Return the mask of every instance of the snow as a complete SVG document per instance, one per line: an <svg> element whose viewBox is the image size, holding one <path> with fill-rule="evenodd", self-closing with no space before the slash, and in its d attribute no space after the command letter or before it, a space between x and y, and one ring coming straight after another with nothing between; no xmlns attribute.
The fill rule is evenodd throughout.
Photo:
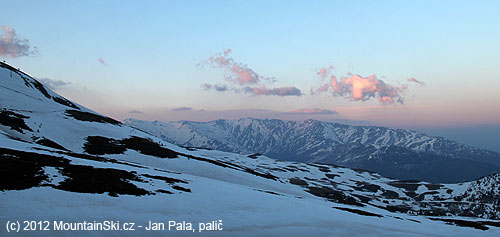
<svg viewBox="0 0 500 237"><path fill-rule="evenodd" d="M286 197L270 196L263 193L225 183L218 183L216 187L209 180L201 180L191 186L206 197L217 196L217 199L209 198L202 199L199 195L189 194L175 195L163 197L136 197L122 196L118 199L104 195L76 194L44 188L39 188L2 194L2 199L8 201L2 204L2 222L6 219L23 219L27 218L21 213L31 213L32 220L62 220L69 221L114 220L124 222L133 222L144 225L150 220L157 222L171 220L184 220L194 223L222 220L224 225L224 231L218 232L205 232L204 235L230 236L242 234L254 236L269 235L285 235L289 236L308 235L336 235L363 236L368 234L373 236L400 235L421 235L447 236L454 235L483 236L488 234L492 236L499 233L495 231L484 232L467 228L459 228L431 221L424 218L413 217L421 223L391 218L364 217L335 209L321 201L308 200ZM59 231L51 234L64 234ZM121 231L120 235L129 233ZM55 199L59 202L48 202ZM11 207L5 210L5 206ZM35 206L40 208L31 209ZM14 212L10 210L19 210Z"/></svg>
<svg viewBox="0 0 500 237"><path fill-rule="evenodd" d="M234 124L227 124L223 121L213 121L207 126L202 123L179 122L168 125L157 122L152 123L129 119L131 123L140 124L149 129L163 128L152 135L127 126L77 120L64 114L69 107L56 103L41 94L38 90L26 86L20 75L14 73L12 78L8 69L0 68L0 103L2 108L30 117L23 120L33 131L17 132L6 126L0 126L0 148L31 152L69 159L71 165L83 165L98 168L110 168L130 172L142 178L144 182L134 181L130 183L155 194L142 196L124 195L115 198L105 194L80 193L59 190L48 186L34 187L23 190L5 190L0 192L0 221L2 225L1 235L6 234L3 227L8 220L39 220L92 221L112 220L146 225L148 221L164 222L172 220L196 223L223 220L224 230L220 232L204 232L203 235L292 236L346 235L353 236L496 236L500 234L499 228L489 226L487 231L450 225L421 216L389 212L383 208L386 204L382 201L408 205L417 210L424 208L407 196L404 189L395 187L390 183L395 181L376 174L331 166L315 166L297 162L282 162L261 155L254 159L244 155L221 151L200 149L186 149L167 142L153 135L163 135L192 142L209 142L204 135L216 129L220 129L216 136L221 139L231 139L224 126L229 126L231 131L242 131L251 126L261 133L269 135L267 128L247 118ZM63 151L34 143L36 139L44 137L53 141L74 153L87 154L83 148L88 136L101 136L118 140L135 136L149 139L165 148L181 153L178 158L164 159L145 154L129 149L122 154L109 154L102 157L123 162L115 163L75 157ZM363 207L332 202L308 192L305 187L289 183L292 177L307 181L309 187L329 187L342 192L346 195L370 195L375 197ZM458 185L444 185L439 191L440 198L447 202L469 190L484 190L488 188L471 182ZM375 193L358 190L361 182L379 185L382 189L392 191L405 198L394 200L382 198L380 189ZM56 186L68 178L57 167L43 166L43 172L51 178L43 184ZM148 176L164 176L185 181L176 185L189 188L191 192L180 191L162 180L146 178ZM144 235L152 232L91 232L96 235ZM365 216L338 209L334 207L355 209L377 214L383 217ZM89 232L53 232L46 233L52 235L87 235ZM276 181L252 174L247 170L276 176ZM419 194L428 190L421 184L415 192ZM354 134L354 129L350 127L345 131L350 136ZM191 132L194 126L199 126L200 134ZM23 232L24 235L40 235L40 232ZM187 233L174 232L175 235L193 235L192 231ZM322 134L333 138L341 133ZM484 185L494 185L494 180L487 180ZM174 194L159 193L158 189L169 191ZM470 220L487 220L479 218L459 218ZM315 147L314 143L307 143L303 146ZM48 89L50 96L59 96ZM218 166L215 161L231 167ZM326 173L337 176L328 179ZM445 189L453 189L452 194L447 193ZM79 105L83 111L93 112ZM157 232L152 234L162 235L166 233Z"/></svg>
<svg viewBox="0 0 500 237"><path fill-rule="evenodd" d="M242 144L257 144L257 141L249 140L240 140L242 132L250 132L253 136L245 136L250 139L254 137L271 137L281 145L295 141L298 139L287 139L294 136L307 139L309 134L316 131L307 130L317 123L322 127L320 134L311 136L312 140L308 141L311 149L317 148L322 140L327 140L334 144L338 143L343 144L355 143L381 145L395 145L405 147L417 152L430 152L442 155L447 155L452 157L467 151L474 154L481 154L485 151L442 138L434 137L408 130L366 126L359 126L343 125L335 123L323 122L313 120L300 122L272 120L243 118L238 120L220 120L208 122L192 122L188 121L163 123L156 121L154 123L132 119L128 119L123 123L147 131L157 136L163 135L170 142L183 145L190 145L199 147L210 145L209 141L214 141L222 146L211 148L227 147L233 152L262 152L262 149L257 151L250 151L248 146L242 146ZM274 130L287 131L286 133L279 133ZM441 147L436 149L436 144Z"/></svg>

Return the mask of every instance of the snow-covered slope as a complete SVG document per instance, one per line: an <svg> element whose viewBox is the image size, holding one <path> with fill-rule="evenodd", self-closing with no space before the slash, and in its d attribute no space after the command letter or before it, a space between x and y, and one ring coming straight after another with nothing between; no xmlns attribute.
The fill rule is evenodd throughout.
<svg viewBox="0 0 500 237"><path fill-rule="evenodd" d="M234 152L242 154L259 153L278 159L285 160L336 164L354 168L369 169L390 177L402 179L415 179L436 182L460 182L473 180L483 176L500 172L500 154L462 144L439 137L430 136L410 130L371 126L352 126L334 123L311 120L301 121L287 121L272 119L257 119L246 118L237 120L217 120L209 122L200 122L184 121L163 123L157 121L151 122L132 119L126 119L124 123L157 136L169 142L182 146L201 147Z"/></svg>
<svg viewBox="0 0 500 237"><path fill-rule="evenodd" d="M298 236L377 235L494 236L500 234L499 223L490 219L500 219L498 176L492 176L474 182L446 185L392 180L373 173L328 165L278 161L259 155L243 155L206 149L182 148L98 114L63 98L48 89L29 76L4 64L0 64L0 208L1 236L6 235L8 224L17 221L49 221L48 231L19 231L26 235L64 235L77 234L126 235L163 234L180 235L199 234L201 223L222 223L223 230L203 231L204 235ZM133 222L135 231L86 231L76 232L54 231L53 221L76 222L119 221L120 225ZM171 221L191 222L195 231L148 231L144 228L149 221L167 223Z"/></svg>

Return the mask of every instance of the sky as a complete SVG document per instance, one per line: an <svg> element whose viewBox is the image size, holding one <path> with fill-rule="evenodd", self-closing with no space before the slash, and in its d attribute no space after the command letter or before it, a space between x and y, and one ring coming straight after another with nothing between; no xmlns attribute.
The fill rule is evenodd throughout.
<svg viewBox="0 0 500 237"><path fill-rule="evenodd" d="M146 1L0 1L2 8L0 18L0 59L43 81L58 93L91 109L120 120L130 117L159 121L189 120L206 121L220 118L259 117L297 120L310 118L351 123L363 123L420 130L433 134L472 140L466 131L472 127L491 128L500 133L500 1ZM473 137L500 140L500 135L486 136L481 132ZM485 147L500 150L500 143L480 143Z"/></svg>

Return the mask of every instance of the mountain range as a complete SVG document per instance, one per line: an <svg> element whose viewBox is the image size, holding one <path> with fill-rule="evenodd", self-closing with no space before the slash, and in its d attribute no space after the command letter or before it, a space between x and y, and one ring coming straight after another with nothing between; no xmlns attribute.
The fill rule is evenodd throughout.
<svg viewBox="0 0 500 237"><path fill-rule="evenodd" d="M446 139L442 137L436 137L409 130L374 126L354 126L314 120L296 121L288 121L273 119L264 119L244 118L237 120L218 120L207 122L182 121L176 122L143 121L134 119L126 119L124 123L161 138L169 142L182 146L207 148L243 154L258 153L281 160L334 164L354 168L365 169L379 173L387 177L401 179L422 180L430 182L443 182L448 183L469 181L488 175L500 172L500 154L495 152L477 148Z"/></svg>
<svg viewBox="0 0 500 237"><path fill-rule="evenodd" d="M163 234L167 232L152 232L138 226L146 226L149 222L193 222L193 230L172 230L169 234L176 235L202 231L201 227L213 222L222 223L223 230L205 230L204 235L230 236L239 235L373 235L496 236L500 231L500 203L499 174L492 175L470 182L444 184L390 179L376 173L325 164L275 160L259 154L245 155L201 148L181 147L88 109L57 94L29 75L4 63L0 63L0 205L1 236L8 235L4 223L28 221L63 221L67 223L113 221L120 223L134 223L135 231L125 231L120 224L114 235ZM42 233L54 235L71 233L50 229ZM40 235L39 231L23 232L26 235ZM80 233L104 233L94 231Z"/></svg>

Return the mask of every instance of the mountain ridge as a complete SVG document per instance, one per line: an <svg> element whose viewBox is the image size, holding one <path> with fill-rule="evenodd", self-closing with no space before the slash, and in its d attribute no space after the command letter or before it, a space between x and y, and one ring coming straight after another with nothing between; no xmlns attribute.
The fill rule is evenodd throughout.
<svg viewBox="0 0 500 237"><path fill-rule="evenodd" d="M0 221L25 220L62 221L69 222L113 220L123 223L133 222L145 226L149 221L182 220L195 223L205 223L215 220L224 222L224 231L203 233L230 236L235 234L268 235L276 234L297 235L336 235L361 234L385 235L389 232L395 235L447 235L451 233L469 236L497 235L499 231L500 208L497 204L500 196L498 185L499 175L493 175L476 181L457 184L437 184L389 179L374 173L329 165L282 161L255 154L246 156L222 151L192 148L183 148L99 114L80 105L75 108L66 103L58 103L52 98L60 96L44 86L36 87L36 80L25 75L9 75L14 71L0 65L0 204ZM118 234L133 235L138 232L118 232ZM152 234L144 230L136 230L142 234ZM34 235L39 233L34 231L23 234ZM61 234L55 230L44 233ZM184 231L171 234L190 234Z"/></svg>
<svg viewBox="0 0 500 237"><path fill-rule="evenodd" d="M315 162L335 164L355 168L370 169L369 160L377 158L388 165L392 159L393 154L386 152L397 150L407 156L415 158L420 157L423 163L427 162L436 163L435 170L441 170L447 161L455 167L463 167L456 172L466 172L462 175L450 173L449 178L441 179L435 175L424 174L405 177L397 176L391 176L394 172L384 173L382 169L373 170L389 177L419 179L434 182L455 182L468 181L500 171L500 154L495 152L477 148L446 139L442 137L429 136L418 132L405 129L398 129L376 126L354 126L315 120L291 121L272 119L264 119L244 118L237 120L225 120L221 119L207 122L194 122L190 121L168 122L164 123L157 121L152 122L137 120L129 118L124 123L151 133L167 141L178 145L210 148L243 154L250 153L260 153L276 159L306 162Z"/></svg>

